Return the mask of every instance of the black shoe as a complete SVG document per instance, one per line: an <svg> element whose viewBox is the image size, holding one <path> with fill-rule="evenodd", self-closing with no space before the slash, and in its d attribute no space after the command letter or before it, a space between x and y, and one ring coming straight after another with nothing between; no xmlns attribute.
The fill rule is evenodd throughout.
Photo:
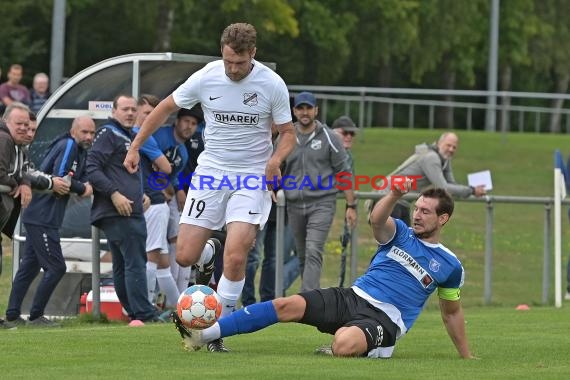
<svg viewBox="0 0 570 380"><path fill-rule="evenodd" d="M217 340L212 341L207 344L207 350L210 352L222 352L227 353L231 351L226 347L225 346L222 338L215 339Z"/></svg>
<svg viewBox="0 0 570 380"><path fill-rule="evenodd" d="M19 327L27 325L26 324L26 320L24 320L20 315L17 319L13 320L5 320L4 322L5 328L6 328L10 329Z"/></svg>
<svg viewBox="0 0 570 380"><path fill-rule="evenodd" d="M0 329L4 329L13 330L17 328L8 324L7 323L7 322L0 318Z"/></svg>
<svg viewBox="0 0 570 380"><path fill-rule="evenodd" d="M59 323L52 321L43 316L38 317L32 320L28 319L27 323L26 321L26 326L32 327L43 328L58 328L63 327Z"/></svg>
<svg viewBox="0 0 570 380"><path fill-rule="evenodd" d="M148 319L142 320L143 323L165 323L169 320L168 315L166 318L162 318L161 316L157 314L152 317Z"/></svg>
<svg viewBox="0 0 570 380"><path fill-rule="evenodd" d="M206 263L201 266L196 266L196 284L205 285L209 285L212 275L215 269L215 261L217 256L221 251L222 248L221 243L218 239L214 238L210 238L207 242L213 249L213 254L210 260Z"/></svg>

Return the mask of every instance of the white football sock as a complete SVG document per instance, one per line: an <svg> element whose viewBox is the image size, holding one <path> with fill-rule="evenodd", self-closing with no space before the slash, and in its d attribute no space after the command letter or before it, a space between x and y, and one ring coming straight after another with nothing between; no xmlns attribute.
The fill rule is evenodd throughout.
<svg viewBox="0 0 570 380"><path fill-rule="evenodd" d="M222 274L217 287L217 292L221 300L222 304L222 308L221 317L229 314L235 310L236 303L240 296L245 282L245 278L239 281L232 281L226 278L224 274Z"/></svg>
<svg viewBox="0 0 570 380"><path fill-rule="evenodd" d="M161 290L166 296L165 306L168 308L176 308L176 306L179 294L178 288L170 271L170 268L163 268L157 270L157 279L159 286Z"/></svg>
<svg viewBox="0 0 570 380"><path fill-rule="evenodd" d="M178 276L178 272L180 267L177 263L176 260L176 243L169 243L168 250L169 248L169 255L170 269L174 279L176 280Z"/></svg>
<svg viewBox="0 0 570 380"><path fill-rule="evenodd" d="M221 337L221 333L219 324L217 323L216 323L210 327L203 330L202 329L202 333L201 338L202 342L210 342L217 339Z"/></svg>
<svg viewBox="0 0 570 380"><path fill-rule="evenodd" d="M214 249L212 245L211 244L207 242L204 247L197 265L203 266L205 264L203 263L208 263L211 259L214 253Z"/></svg>
<svg viewBox="0 0 570 380"><path fill-rule="evenodd" d="M191 269L193 269L189 266L190 267L179 267L178 275L176 279L177 285L178 288L180 292L182 292L188 288L188 285L190 281Z"/></svg>
<svg viewBox="0 0 570 380"><path fill-rule="evenodd" d="M153 304L155 303L155 298L156 294L155 294L157 275L157 263L152 262L147 260L146 266L147 288L149 301Z"/></svg>

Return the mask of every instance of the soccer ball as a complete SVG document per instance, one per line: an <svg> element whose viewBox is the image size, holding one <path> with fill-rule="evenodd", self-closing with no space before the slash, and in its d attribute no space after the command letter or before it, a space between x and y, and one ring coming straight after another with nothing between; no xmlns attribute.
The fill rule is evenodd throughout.
<svg viewBox="0 0 570 380"><path fill-rule="evenodd" d="M177 314L182 323L187 327L191 329L204 329L214 324L220 316L222 309L222 305L218 295L212 288L204 285L193 285L185 290L178 298L177 307Z"/></svg>

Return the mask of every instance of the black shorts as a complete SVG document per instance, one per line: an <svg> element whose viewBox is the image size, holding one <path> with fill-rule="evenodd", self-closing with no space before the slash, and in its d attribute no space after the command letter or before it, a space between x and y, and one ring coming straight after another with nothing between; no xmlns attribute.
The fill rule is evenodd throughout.
<svg viewBox="0 0 570 380"><path fill-rule="evenodd" d="M320 332L334 334L340 327L357 326L363 331L367 341L368 351L381 347L391 347L395 345L398 327L383 311L373 306L364 299L360 297L350 288L337 288L316 289L298 294L306 300L306 308L303 318L298 322L316 327Z"/></svg>

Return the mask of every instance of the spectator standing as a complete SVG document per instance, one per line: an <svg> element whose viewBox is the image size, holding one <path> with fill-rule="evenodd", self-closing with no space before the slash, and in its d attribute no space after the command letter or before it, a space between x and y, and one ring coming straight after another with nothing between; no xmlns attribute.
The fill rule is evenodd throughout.
<svg viewBox="0 0 570 380"><path fill-rule="evenodd" d="M26 141L30 122L29 117L29 108L24 104L17 102L6 109L0 121L0 164L0 275L2 271L2 232L11 238L13 234L13 229L9 224L14 215L18 215L20 211L20 207L26 207L31 200L32 194L29 179L24 176L24 153L22 148ZM0 319L0 327L6 327L4 319Z"/></svg>
<svg viewBox="0 0 570 380"><path fill-rule="evenodd" d="M287 203L288 218L292 233L295 238L297 253L299 257L302 281L301 292L319 288L322 268L324 246L335 214L337 189L335 175L344 172L352 173L346 152L335 133L316 119L318 112L316 97L311 92L302 92L294 98L294 113L297 119L295 126L297 141L296 148L286 161L284 178L294 178L295 186L290 187L284 182L283 186ZM343 191L346 198L346 220L351 228L356 224L356 205L353 191L349 188ZM310 179L311 186L305 184Z"/></svg>
<svg viewBox="0 0 570 380"><path fill-rule="evenodd" d="M344 115L334 120L331 127L335 133L336 133L343 144L343 146L346 151L351 169L354 175L354 162L353 158L352 151L353 140L355 136L359 129L352 120L349 116Z"/></svg>
<svg viewBox="0 0 570 380"><path fill-rule="evenodd" d="M60 327L58 323L51 321L44 316L44 310L54 290L66 271L65 261L61 250L59 230L62 223L70 191L84 197L92 196L92 188L86 180L85 167L87 152L93 141L95 130L95 122L88 116L74 119L69 133L55 140L50 146L39 168L41 172L53 176L53 193L45 193L35 194L28 208L24 211L22 218L26 231L26 240L23 257L13 281L6 314L6 324L17 327L24 324L37 327ZM21 305L32 282L39 273L41 268L44 272L33 299L29 317L26 322L21 316Z"/></svg>
<svg viewBox="0 0 570 380"><path fill-rule="evenodd" d="M148 300L146 274L146 239L147 235L143 207L142 179L140 173L129 173L122 164L134 136L132 129L136 120L137 100L131 96L119 95L113 100L112 117L97 130L95 138L87 159L87 171L89 181L93 187L94 196L91 214L91 223L102 229L107 237L112 256L113 277L115 290L122 305L131 319L146 322L160 322L156 310Z"/></svg>
<svg viewBox="0 0 570 380"><path fill-rule="evenodd" d="M185 206L181 216L177 247L177 262L183 266L199 264L204 275L210 270L209 265L213 256L212 249L205 246L213 231L218 230L227 224L227 235L224 253L224 271L216 289L223 305L222 316L233 311L243 288L247 255L254 241L257 230L266 223L271 205L271 197L266 187L272 190L281 176L280 165L294 146L288 92L284 81L272 70L254 59L256 52L256 30L251 24L238 23L227 26L221 36L221 60L211 62L194 74L156 107L146 120L137 136L125 161L125 166L131 172L136 172L139 160L138 150L143 142L162 124L170 114L180 108L190 108L200 102L207 122L204 133L205 149L198 159L198 167L192 181L194 187L189 190ZM272 155L271 126L274 121L281 136L281 143ZM258 183L250 183L255 189L237 188L239 180L249 175L259 179ZM207 345L210 351L228 351L220 339ZM201 178L213 179L213 190L200 185Z"/></svg>
<svg viewBox="0 0 570 380"><path fill-rule="evenodd" d="M33 79L33 86L30 92L30 107L31 111L37 114L41 108L47 100L51 94L49 90L49 78L47 74L43 73L36 73Z"/></svg>
<svg viewBox="0 0 570 380"><path fill-rule="evenodd" d="M30 124L29 108L21 102L15 102L7 107L0 123L0 165L0 230L7 236L12 237L13 233L13 226L9 225L9 221L13 219L13 215L18 215L21 208L26 208L32 199L32 194L29 177L25 176L25 169L24 164L26 160L24 150L24 146L29 141L28 136Z"/></svg>
<svg viewBox="0 0 570 380"><path fill-rule="evenodd" d="M18 64L11 65L7 74L8 81L0 85L0 100L5 106L9 106L12 102L20 102L29 105L30 103L30 94L27 88L20 83L23 76L23 67Z"/></svg>

